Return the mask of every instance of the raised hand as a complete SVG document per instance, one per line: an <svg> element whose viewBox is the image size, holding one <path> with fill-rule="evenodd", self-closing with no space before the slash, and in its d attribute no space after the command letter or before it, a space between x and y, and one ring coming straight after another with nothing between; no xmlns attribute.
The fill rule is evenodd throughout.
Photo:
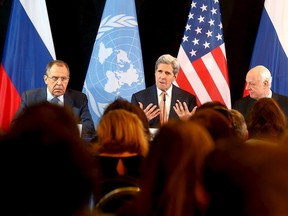
<svg viewBox="0 0 288 216"><path fill-rule="evenodd" d="M145 108L144 108L142 103L140 101L139 104L140 107L144 112L148 120L149 121L154 118L160 114L160 109L156 106L158 105L154 105L151 103Z"/></svg>
<svg viewBox="0 0 288 216"><path fill-rule="evenodd" d="M173 108L178 116L181 120L188 120L195 112L197 108L197 106L194 107L191 112L190 112L186 103L186 102L181 103L178 99L176 103L173 107Z"/></svg>

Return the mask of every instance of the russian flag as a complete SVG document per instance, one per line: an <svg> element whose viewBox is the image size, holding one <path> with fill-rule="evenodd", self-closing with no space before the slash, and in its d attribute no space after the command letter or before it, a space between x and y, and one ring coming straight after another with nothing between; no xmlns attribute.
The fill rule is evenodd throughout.
<svg viewBox="0 0 288 216"><path fill-rule="evenodd" d="M21 94L26 90L39 87L44 87L45 85L43 77L47 63L56 58L52 36L48 16L45 0L37 0L33 1L29 0L13 0L11 11L6 37L2 61L0 67L0 128L5 132L9 130L10 123L19 107L21 100Z"/></svg>
<svg viewBox="0 0 288 216"><path fill-rule="evenodd" d="M265 0L264 6L259 27L250 65L250 69L251 68L257 65L263 65L269 69L272 75L272 90L280 94L288 96L288 31L288 0ZM245 89L244 94L245 96Z"/></svg>

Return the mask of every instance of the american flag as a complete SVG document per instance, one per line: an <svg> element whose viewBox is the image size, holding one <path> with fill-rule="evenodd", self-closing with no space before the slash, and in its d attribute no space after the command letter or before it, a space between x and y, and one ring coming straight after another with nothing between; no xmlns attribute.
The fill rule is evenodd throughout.
<svg viewBox="0 0 288 216"><path fill-rule="evenodd" d="M191 6L187 22L177 58L179 60L181 67L176 80L175 84L195 95L196 94L198 106L209 101L219 101L226 105L229 108L231 108L231 102L228 73L222 23L219 2L219 0L193 0Z"/></svg>

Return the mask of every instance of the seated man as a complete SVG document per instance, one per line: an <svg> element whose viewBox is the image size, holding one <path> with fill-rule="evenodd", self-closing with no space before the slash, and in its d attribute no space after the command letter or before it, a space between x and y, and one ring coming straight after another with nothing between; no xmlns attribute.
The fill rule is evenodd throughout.
<svg viewBox="0 0 288 216"><path fill-rule="evenodd" d="M139 105L144 111L149 121L150 128L157 127L166 122L170 119L176 118L186 120L195 112L197 105L195 96L184 90L179 88L172 84L175 80L179 71L180 65L176 58L168 54L166 54L159 57L155 65L155 84L150 87L135 93L132 96L131 102Z"/></svg>
<svg viewBox="0 0 288 216"><path fill-rule="evenodd" d="M88 106L88 100L86 95L82 92L70 89L67 89L70 77L70 71L68 65L64 61L58 60L54 60L47 64L46 71L44 75L44 81L48 87L42 88L34 89L23 92L21 99L21 103L19 108L16 114L16 118L25 110L32 105L42 102L47 101L57 104L61 106L70 107L73 111L76 116L79 120L78 123L82 125L82 137L86 139L93 139L96 135L96 131L94 125Z"/></svg>
<svg viewBox="0 0 288 216"><path fill-rule="evenodd" d="M239 99L234 103L233 108L241 112L244 116L245 117L247 116L248 112L256 101L261 98L267 97L271 98L272 97L279 105L284 112L287 117L288 115L288 97L283 95L278 94L272 91L271 89L272 77L270 71L265 67L261 65L259 65L249 70L246 76L246 90L248 90L249 94L248 96Z"/></svg>

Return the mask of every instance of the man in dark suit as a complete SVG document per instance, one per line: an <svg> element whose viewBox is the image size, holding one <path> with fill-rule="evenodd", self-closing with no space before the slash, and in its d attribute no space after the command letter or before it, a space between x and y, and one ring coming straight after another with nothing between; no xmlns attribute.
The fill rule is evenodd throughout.
<svg viewBox="0 0 288 216"><path fill-rule="evenodd" d="M155 65L155 84L145 89L135 93L132 95L131 102L139 105L144 111L149 121L149 125L151 128L160 126L160 117L163 112L167 113L167 119L165 120L176 118L184 120L188 119L195 111L197 107L196 97L188 92L172 84L175 80L177 76L180 67L179 63L176 58L168 54L166 54L159 57ZM164 100L165 106L164 110L160 110L160 101L163 100L161 97L163 91L165 95Z"/></svg>
<svg viewBox="0 0 288 216"><path fill-rule="evenodd" d="M283 95L278 94L272 91L271 89L272 77L270 72L267 68L262 65L258 65L249 70L246 76L246 89L249 93L249 95L243 98L238 99L238 100L234 102L233 108L239 111L246 117L247 114L256 101L261 98L267 97L271 97L276 100L279 105L287 117L288 117L288 97Z"/></svg>
<svg viewBox="0 0 288 216"><path fill-rule="evenodd" d="M44 81L48 87L35 89L24 91L21 97L21 103L14 120L15 121L20 114L26 110L28 106L46 101L57 104L63 106L71 108L76 117L79 119L79 124L82 128L82 137L86 139L91 139L96 136L96 132L94 124L88 106L88 100L86 95L82 92L70 89L67 89L68 84L70 76L70 71L68 65L64 61L60 60L54 60L47 64L46 71L44 77Z"/></svg>

